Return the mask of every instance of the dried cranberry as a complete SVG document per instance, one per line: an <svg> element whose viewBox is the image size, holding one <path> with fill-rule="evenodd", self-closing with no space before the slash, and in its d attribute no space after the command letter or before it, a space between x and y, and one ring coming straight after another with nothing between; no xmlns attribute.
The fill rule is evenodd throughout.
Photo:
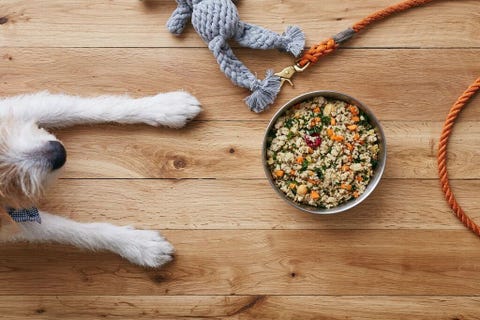
<svg viewBox="0 0 480 320"><path fill-rule="evenodd" d="M307 135L304 138L304 139L307 145L312 148L316 148L319 147L322 141L319 134L318 133L314 133L310 135L311 136Z"/></svg>

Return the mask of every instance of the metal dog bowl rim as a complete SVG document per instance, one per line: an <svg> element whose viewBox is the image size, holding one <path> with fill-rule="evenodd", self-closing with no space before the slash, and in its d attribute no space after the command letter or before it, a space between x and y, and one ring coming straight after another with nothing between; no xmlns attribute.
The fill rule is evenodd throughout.
<svg viewBox="0 0 480 320"><path fill-rule="evenodd" d="M266 177L272 187L279 196L290 205L302 211L314 214L326 215L344 212L357 206L365 200L375 190L381 179L385 170L387 155L387 148L385 134L383 129L379 121L371 109L359 100L349 95L337 91L325 90L319 90L302 94L292 99L285 104L274 114L267 127L264 136L262 148L262 163ZM289 198L276 186L269 167L267 163L267 149L269 133L279 117L283 115L290 108L299 103L318 96L344 101L358 107L368 115L371 124L373 125L379 139L380 145L379 158L375 169L374 174L365 191L360 197L348 201L336 207L328 209L322 208L318 208L304 204L300 204L295 202Z"/></svg>

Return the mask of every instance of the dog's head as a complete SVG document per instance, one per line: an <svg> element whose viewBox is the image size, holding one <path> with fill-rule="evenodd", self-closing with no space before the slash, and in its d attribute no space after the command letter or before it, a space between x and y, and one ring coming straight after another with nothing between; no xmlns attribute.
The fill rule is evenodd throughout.
<svg viewBox="0 0 480 320"><path fill-rule="evenodd" d="M35 204L43 194L43 192L56 173L64 164L66 160L66 151L62 144L51 134L38 126L32 122L20 122L13 119L4 120L0 121L0 201L2 206L23 207Z"/></svg>

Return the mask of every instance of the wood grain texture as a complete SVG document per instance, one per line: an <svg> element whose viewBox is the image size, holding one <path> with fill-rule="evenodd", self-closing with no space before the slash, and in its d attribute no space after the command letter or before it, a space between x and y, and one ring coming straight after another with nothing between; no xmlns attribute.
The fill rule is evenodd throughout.
<svg viewBox="0 0 480 320"><path fill-rule="evenodd" d="M303 213L283 202L271 188L266 180L197 180L193 179L179 180L174 179L150 180L85 180L69 179L60 181L50 192L40 207L45 210L72 218L79 221L89 222L112 221L119 224L128 224L143 228L178 229L227 229L231 230L248 229L389 229L455 229L464 230L463 226L454 216L444 200L438 180L384 179L374 193L361 205L345 214L330 216L322 216ZM475 219L480 218L480 205L478 201L478 180L455 180L452 184L464 209ZM181 206L177 200L182 199Z"/></svg>
<svg viewBox="0 0 480 320"><path fill-rule="evenodd" d="M248 92L234 86L220 71L211 53L205 48L179 48L173 49L157 48L5 48L0 55L0 82L3 96L42 90L86 95L124 93L139 96L166 91L184 89L196 95L205 107L199 119L208 120L268 120L279 107L299 94L317 90L334 90L352 95L372 108L380 120L405 120L444 121L448 110L460 94L480 73L480 49L416 50L398 50L376 49L340 50L335 54L324 59L314 67L294 79L295 89L287 86L283 89L275 105L267 112L259 115L252 112L242 103ZM268 68L279 70L292 63L292 59L281 53L246 50L237 50L238 56L261 77ZM472 107L471 116L480 119L480 108ZM480 102L477 97L476 106Z"/></svg>
<svg viewBox="0 0 480 320"><path fill-rule="evenodd" d="M241 100L249 93L232 85L221 73L213 57L190 25L180 37L171 36L163 26L175 6L174 0L69 0L0 0L0 92L2 96L42 90L87 95L128 93L135 97L183 88L198 96L205 111L183 131L141 126L82 126L55 132L67 147L69 160L60 180L52 187L40 208L84 222L110 221L116 224L160 230L177 249L176 260L162 270L141 269L112 254L87 252L60 245L13 244L0 246L0 320L45 319L85 320L96 319L307 319L422 319L449 320L480 319L480 240L466 230L446 206L437 178L436 153L441 126L452 103L480 73L479 0L438 1L388 19L373 26L294 80L295 88L285 87L274 106L260 116L249 111ZM267 184L261 164L261 144L265 128L276 109L298 94L321 89L348 93L368 105L382 122L387 135L388 159L384 179L369 199L349 213L331 216L302 214L282 201ZM305 31L309 46L342 30L372 12L400 0L279 0L240 1L239 9L243 20L282 32L288 24L299 24ZM453 187L463 208L480 223L479 180L480 95L461 114L450 144L449 167ZM237 47L234 52L260 77L269 68L279 70L293 62L290 56L274 51L259 52Z"/></svg>
<svg viewBox="0 0 480 320"><path fill-rule="evenodd" d="M52 319L92 320L97 319L162 319L231 319L235 320L256 319L278 320L293 319L311 320L326 319L336 320L353 319L363 320L379 318L394 320L418 319L425 320L480 319L478 312L479 297L426 296L404 297L376 296L369 297L361 296L344 297L318 296L265 296L256 296L91 296L12 296L2 297L3 302L0 306L0 319L16 320L33 319L45 320Z"/></svg>
<svg viewBox="0 0 480 320"><path fill-rule="evenodd" d="M265 175L261 164L262 142L267 123L260 121L251 122L221 121L210 122L196 121L183 130L175 130L137 126L122 127L116 126L81 127L59 131L58 136L65 144L69 153L69 159L63 177L72 178L195 178L236 179L264 179ZM383 126L386 132L388 157L386 170L384 176L388 178L402 178L437 179L436 151L442 126L442 122L427 122L383 121ZM477 135L480 131L477 121L463 121L458 124L451 141L449 165L451 179L480 179L480 172L477 168L480 152L477 146Z"/></svg>
<svg viewBox="0 0 480 320"><path fill-rule="evenodd" d="M177 39L166 31L165 24L176 5L173 1L165 0L141 2L136 0L92 1L71 0L67 2L59 0L2 0L0 7L0 15L8 18L8 22L0 26L0 40L7 46L52 47L178 47L205 46L190 26L183 36ZM480 47L480 37L478 33L478 2L474 0L463 1L441 1L386 20L348 44L352 46L381 47ZM294 1L263 0L240 2L239 9L242 19L250 23L258 24L282 33L288 24L300 24L305 31L309 45L320 41L349 27L365 16L390 4L398 2L398 0L356 0L322 1L310 0Z"/></svg>
<svg viewBox="0 0 480 320"><path fill-rule="evenodd" d="M133 266L119 257L101 253L94 254L60 246L14 245L0 248L2 263L0 271L0 283L8 284L0 288L0 295L128 295L227 295L238 294L263 295L477 295L480 285L478 237L463 230L293 230L256 231L227 230L163 231L163 233L176 247L176 257L173 263L160 270L147 270Z"/></svg>

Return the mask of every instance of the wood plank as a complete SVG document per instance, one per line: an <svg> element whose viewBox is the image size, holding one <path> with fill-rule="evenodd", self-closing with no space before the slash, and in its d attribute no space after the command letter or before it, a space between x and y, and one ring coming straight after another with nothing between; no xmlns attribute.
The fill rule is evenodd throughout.
<svg viewBox="0 0 480 320"><path fill-rule="evenodd" d="M268 112L258 115L248 110L242 100L249 94L246 90L233 86L220 71L210 52L204 48L196 49L120 49L110 48L96 49L28 48L16 49L6 48L0 56L0 82L3 96L42 90L88 95L129 93L136 96L148 95L164 91L184 89L196 94L206 109L199 119L210 120L268 120L279 107L294 97L303 93L318 90L333 90L347 93L369 105L381 120L411 120L444 121L448 110L455 100L480 73L479 49L435 50L340 50L295 79L295 88L285 86L276 103ZM238 50L239 57L250 67L262 77L267 68L280 69L292 63L291 59L279 53L261 52L254 53L250 50ZM480 119L479 97L472 107L471 116Z"/></svg>
<svg viewBox="0 0 480 320"><path fill-rule="evenodd" d="M347 319L367 320L380 318L393 320L410 319L428 320L479 319L478 310L480 297L454 297L450 296L432 297L428 296L404 297L372 296L333 297L329 296L164 296L44 296L4 296L0 302L0 319L23 320L27 318L46 319L86 320L111 318L118 319L268 319L276 320L289 319L315 320L322 319L340 320Z"/></svg>
<svg viewBox="0 0 480 320"><path fill-rule="evenodd" d="M0 248L0 282L9 284L0 288L0 295L58 295L228 295L236 294L269 295L477 295L480 284L480 254L478 237L466 230L448 231L375 230L271 231L165 231L164 235L175 245L177 252L175 261L164 269L156 270L146 270L131 265L114 255L100 253L94 254L59 246L48 245L14 244Z"/></svg>
<svg viewBox="0 0 480 320"><path fill-rule="evenodd" d="M168 32L164 26L176 4L171 0L148 1L146 5L140 1L128 0L86 2L78 0L67 1L51 0L30 1L26 0L3 0L0 9L0 15L9 19L0 27L0 43L5 46L70 47L126 47L205 46L190 26L186 31L184 36L177 39ZM461 47L480 46L480 38L478 33L477 0L465 1L440 1L395 17L390 18L372 28L357 40L348 44L352 46L383 47ZM239 9L242 19L247 22L261 25L281 33L287 24L297 24L303 27L310 45L343 30L364 17L399 0L313 1L286 1L266 0L264 1L244 1L240 3ZM449 26L441 28L437 26Z"/></svg>
<svg viewBox="0 0 480 320"><path fill-rule="evenodd" d="M438 180L417 180L385 179L374 193L360 206L344 214L329 216L312 215L303 213L283 202L273 191L266 180L189 180L61 180L51 190L40 207L45 210L85 222L98 222L109 221L117 224L132 225L142 228L181 229L363 229L457 229L464 230L464 226L455 218L443 198ZM480 221L480 205L477 192L479 180L455 180L453 186L458 195L458 200L473 219Z"/></svg>
<svg viewBox="0 0 480 320"><path fill-rule="evenodd" d="M58 135L64 142L70 156L63 177L74 178L206 178L229 179L261 179L265 177L261 161L261 145L267 123L262 121L250 122L222 121L211 122L197 121L182 130L161 129L144 126L130 126L126 127L112 126L84 127L62 130ZM383 121L383 125L386 132L388 157L385 178L402 178L437 179L437 146L442 126L441 122L411 122ZM464 121L458 124L451 140L449 166L451 179L480 179L480 174L476 160L480 155L480 151L477 146L477 138L480 133L478 122Z"/></svg>
<svg viewBox="0 0 480 320"><path fill-rule="evenodd" d="M206 319L479 319L480 255L478 238L465 229L446 205L438 185L435 156L441 125L451 104L480 73L480 34L478 30L478 0L440 1L381 22L295 80L295 88L285 87L275 106L262 115L252 114L241 102L248 92L234 87L220 72L211 54L190 26L179 39L167 33L164 24L176 4L172 0L56 1L1 0L0 8L0 67L1 96L40 90L88 95L129 92L133 97L184 88L200 98L206 111L185 130L178 131L137 126L127 127L114 126L82 127L58 131L70 154L63 177L46 196L42 208L82 221L110 221L116 224L161 230L177 249L176 261L161 270L146 270L108 253L90 253L60 245L10 244L0 246L0 319ZM329 89L348 93L369 105L381 119L387 132L389 160L385 176L377 191L361 206L345 214L325 217L300 213L281 201L265 180L260 161L261 142L265 125L278 107L298 94L319 89ZM281 32L287 24L297 23L305 29L309 45L344 29L367 14L399 0L277 1L241 1L239 8L243 19ZM476 221L480 221L478 150L480 99L478 95L460 117L450 147L450 177L462 205ZM261 76L268 67L279 70L293 61L286 54L236 48L236 54Z"/></svg>

